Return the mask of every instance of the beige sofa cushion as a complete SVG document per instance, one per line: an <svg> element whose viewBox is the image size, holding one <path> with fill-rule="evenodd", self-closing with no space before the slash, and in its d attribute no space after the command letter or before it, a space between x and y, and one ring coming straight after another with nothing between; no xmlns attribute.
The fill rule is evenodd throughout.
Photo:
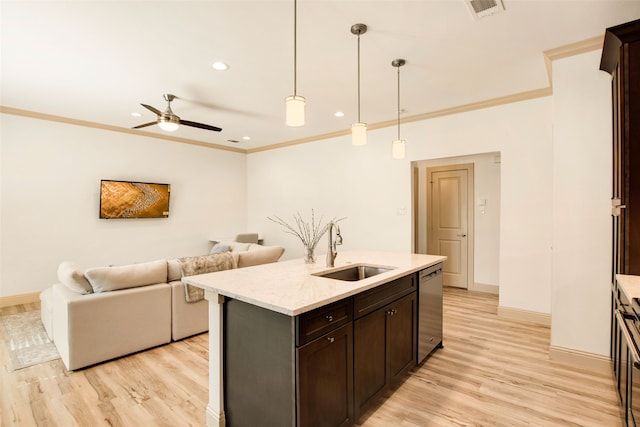
<svg viewBox="0 0 640 427"><path fill-rule="evenodd" d="M179 281L182 277L181 264L179 258L175 258L167 261L167 282Z"/></svg>
<svg viewBox="0 0 640 427"><path fill-rule="evenodd" d="M81 294L87 294L93 292L92 286L85 277L80 269L75 263L68 261L64 261L60 263L57 271L57 275L59 282L65 285L72 291Z"/></svg>
<svg viewBox="0 0 640 427"><path fill-rule="evenodd" d="M84 273L91 285L94 292L103 292L149 285L167 282L167 260L158 260L145 263L111 267L98 267L89 269Z"/></svg>
<svg viewBox="0 0 640 427"><path fill-rule="evenodd" d="M253 248L245 252L240 252L238 255L238 268L253 266L268 263L272 263L278 261L284 252L284 247L280 246L262 246L259 248Z"/></svg>

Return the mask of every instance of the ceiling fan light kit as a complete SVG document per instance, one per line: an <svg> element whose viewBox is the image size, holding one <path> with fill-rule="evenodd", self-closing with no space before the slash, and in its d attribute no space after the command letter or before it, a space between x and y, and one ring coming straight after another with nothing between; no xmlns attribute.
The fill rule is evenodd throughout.
<svg viewBox="0 0 640 427"><path fill-rule="evenodd" d="M367 124L361 121L360 110L360 57L360 35L366 33L367 27L365 24L360 23L350 26L351 33L357 36L357 102L358 122L352 125L352 145L357 146L367 145Z"/></svg>
<svg viewBox="0 0 640 427"><path fill-rule="evenodd" d="M286 98L285 101L285 107L286 125L292 127L299 127L305 125L305 109L306 101L304 97L297 95L297 1L294 0L294 55L293 59L294 65L294 91L293 95Z"/></svg>
<svg viewBox="0 0 640 427"><path fill-rule="evenodd" d="M158 126L163 130L171 132L176 131L180 125L180 121L179 117L175 116L163 116L158 118Z"/></svg>
<svg viewBox="0 0 640 427"><path fill-rule="evenodd" d="M392 157L395 159L404 159L406 155L406 146L405 141L400 138L400 115L401 111L400 104L400 68L407 62L403 59L396 59L392 61L392 66L397 68L397 139L392 142Z"/></svg>

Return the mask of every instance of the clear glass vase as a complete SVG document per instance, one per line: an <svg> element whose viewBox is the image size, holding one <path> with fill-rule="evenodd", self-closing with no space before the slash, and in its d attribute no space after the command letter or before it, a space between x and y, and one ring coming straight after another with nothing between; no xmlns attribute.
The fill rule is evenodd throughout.
<svg viewBox="0 0 640 427"><path fill-rule="evenodd" d="M315 248L310 248L312 247L305 246L305 255L304 257L305 263L309 264L317 262L316 261L315 251L314 253Z"/></svg>

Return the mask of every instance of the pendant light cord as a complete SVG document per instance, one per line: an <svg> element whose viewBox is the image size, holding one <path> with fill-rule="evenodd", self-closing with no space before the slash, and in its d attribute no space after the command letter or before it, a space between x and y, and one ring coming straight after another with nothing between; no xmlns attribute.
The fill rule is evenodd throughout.
<svg viewBox="0 0 640 427"><path fill-rule="evenodd" d="M361 123L360 109L360 33L358 33L357 42L357 53L358 57L357 66L357 74L358 94L357 92L358 98L358 123Z"/></svg>
<svg viewBox="0 0 640 427"><path fill-rule="evenodd" d="M397 69L397 140L400 140L400 66L398 66Z"/></svg>
<svg viewBox="0 0 640 427"><path fill-rule="evenodd" d="M297 0L294 0L294 56L293 54L294 60L294 98L297 94Z"/></svg>

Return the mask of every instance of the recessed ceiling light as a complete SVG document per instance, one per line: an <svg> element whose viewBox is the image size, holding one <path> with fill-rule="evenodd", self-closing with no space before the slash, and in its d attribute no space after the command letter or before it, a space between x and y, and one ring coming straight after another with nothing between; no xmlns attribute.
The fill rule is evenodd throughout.
<svg viewBox="0 0 640 427"><path fill-rule="evenodd" d="M241 139L245 140L249 140L252 138L249 136L245 136Z"/></svg>
<svg viewBox="0 0 640 427"><path fill-rule="evenodd" d="M220 71L224 71L229 69L229 65L221 61L216 61L212 63L212 67L216 70Z"/></svg>
<svg viewBox="0 0 640 427"><path fill-rule="evenodd" d="M138 112L134 112L130 114L134 117L142 117L142 114Z"/></svg>
<svg viewBox="0 0 640 427"><path fill-rule="evenodd" d="M344 113L340 111L338 111L334 113L334 116L337 117L343 117L344 115Z"/></svg>

